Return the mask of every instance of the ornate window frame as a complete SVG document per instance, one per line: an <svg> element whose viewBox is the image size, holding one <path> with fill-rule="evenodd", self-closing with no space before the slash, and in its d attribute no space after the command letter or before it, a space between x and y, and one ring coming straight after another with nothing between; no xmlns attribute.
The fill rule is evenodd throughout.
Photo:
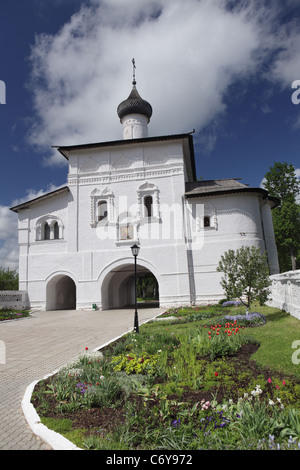
<svg viewBox="0 0 300 470"><path fill-rule="evenodd" d="M97 227L99 214L98 211L98 205L102 202L106 202L107 206L107 217L102 221L110 222L114 222L114 199L115 197L113 192L107 187L103 188L105 189L100 190L99 188L95 188L90 194L91 204L91 219L90 223L91 227Z"/></svg>
<svg viewBox="0 0 300 470"><path fill-rule="evenodd" d="M64 236L64 226L62 221L59 217L49 214L42 217L37 220L35 227L35 241L44 241L63 240ZM45 231L47 224L49 228L49 238L45 236Z"/></svg>
<svg viewBox="0 0 300 470"><path fill-rule="evenodd" d="M160 220L160 193L158 187L154 184L147 181L139 186L137 192L138 201L137 216L138 219L143 219L146 221L151 222L156 220ZM151 216L149 216L147 208L145 204L145 199L148 197L152 197L151 212Z"/></svg>

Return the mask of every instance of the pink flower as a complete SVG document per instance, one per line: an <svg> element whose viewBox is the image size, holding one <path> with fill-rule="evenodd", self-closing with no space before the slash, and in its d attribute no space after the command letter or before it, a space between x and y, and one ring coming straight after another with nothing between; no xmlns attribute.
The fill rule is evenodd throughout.
<svg viewBox="0 0 300 470"><path fill-rule="evenodd" d="M286 385L286 383L283 379L282 384L285 385Z"/></svg>
<svg viewBox="0 0 300 470"><path fill-rule="evenodd" d="M269 377L268 379L268 382L271 383L272 383L272 381Z"/></svg>

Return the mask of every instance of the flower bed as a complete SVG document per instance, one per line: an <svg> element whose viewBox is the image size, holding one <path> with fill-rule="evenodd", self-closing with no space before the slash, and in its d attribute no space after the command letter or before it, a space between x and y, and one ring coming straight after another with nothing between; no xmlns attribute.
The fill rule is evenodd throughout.
<svg viewBox="0 0 300 470"><path fill-rule="evenodd" d="M0 308L0 321L13 320L28 317L30 314L30 312L26 310L16 310L4 308Z"/></svg>
<svg viewBox="0 0 300 470"><path fill-rule="evenodd" d="M70 429L64 434L80 447L86 449L128 450L151 449L186 450L209 449L267 449L270 445L274 448L297 448L300 437L300 420L299 407L300 383L294 378L273 374L259 367L251 359L251 354L259 347L247 335L248 328L238 324L236 319L223 324L218 320L207 324L199 322L171 325L153 323L141 326L139 334L131 333L92 356L88 351L73 364L69 364L56 375L38 384L35 390L32 401L45 424L62 419L68 420Z"/></svg>
<svg viewBox="0 0 300 470"><path fill-rule="evenodd" d="M266 318L263 314L256 312L253 312L242 315L227 315L222 319L222 323L227 322L235 322L241 324L245 326L255 326L262 325L266 323Z"/></svg>
<svg viewBox="0 0 300 470"><path fill-rule="evenodd" d="M237 306L235 307L242 305L242 302L238 300L238 301L236 300L234 301L226 301L222 303L223 308L224 307L226 307Z"/></svg>

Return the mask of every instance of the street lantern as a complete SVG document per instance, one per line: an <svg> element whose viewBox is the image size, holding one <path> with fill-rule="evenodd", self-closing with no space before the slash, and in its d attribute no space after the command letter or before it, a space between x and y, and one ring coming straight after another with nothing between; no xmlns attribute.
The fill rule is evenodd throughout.
<svg viewBox="0 0 300 470"><path fill-rule="evenodd" d="M135 305L134 324L134 331L139 334L138 314L137 309L137 273L136 260L139 253L140 247L136 244L131 247L131 250L134 257L135 273Z"/></svg>

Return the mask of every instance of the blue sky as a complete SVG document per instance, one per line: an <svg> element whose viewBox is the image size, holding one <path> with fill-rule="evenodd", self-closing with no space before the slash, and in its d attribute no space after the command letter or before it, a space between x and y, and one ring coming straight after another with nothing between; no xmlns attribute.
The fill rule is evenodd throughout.
<svg viewBox="0 0 300 470"><path fill-rule="evenodd" d="M293 164L299 173L300 107L292 103L292 83L300 78L300 6L298 0L251 0L247 2L231 0L88 0L2 0L0 7L0 47L1 55L0 78L6 84L6 104L0 105L0 153L2 166L0 176L0 266L17 268L17 239L16 216L8 210L10 206L66 184L67 170L63 157L50 146L122 139L122 130L116 112L118 104L129 95L131 89L132 57L136 60L137 87L141 95L152 104L153 114L149 127L149 136L183 133L195 130L194 136L197 176L206 179L238 177L251 186L259 186L265 174L275 161L286 161Z"/></svg>

